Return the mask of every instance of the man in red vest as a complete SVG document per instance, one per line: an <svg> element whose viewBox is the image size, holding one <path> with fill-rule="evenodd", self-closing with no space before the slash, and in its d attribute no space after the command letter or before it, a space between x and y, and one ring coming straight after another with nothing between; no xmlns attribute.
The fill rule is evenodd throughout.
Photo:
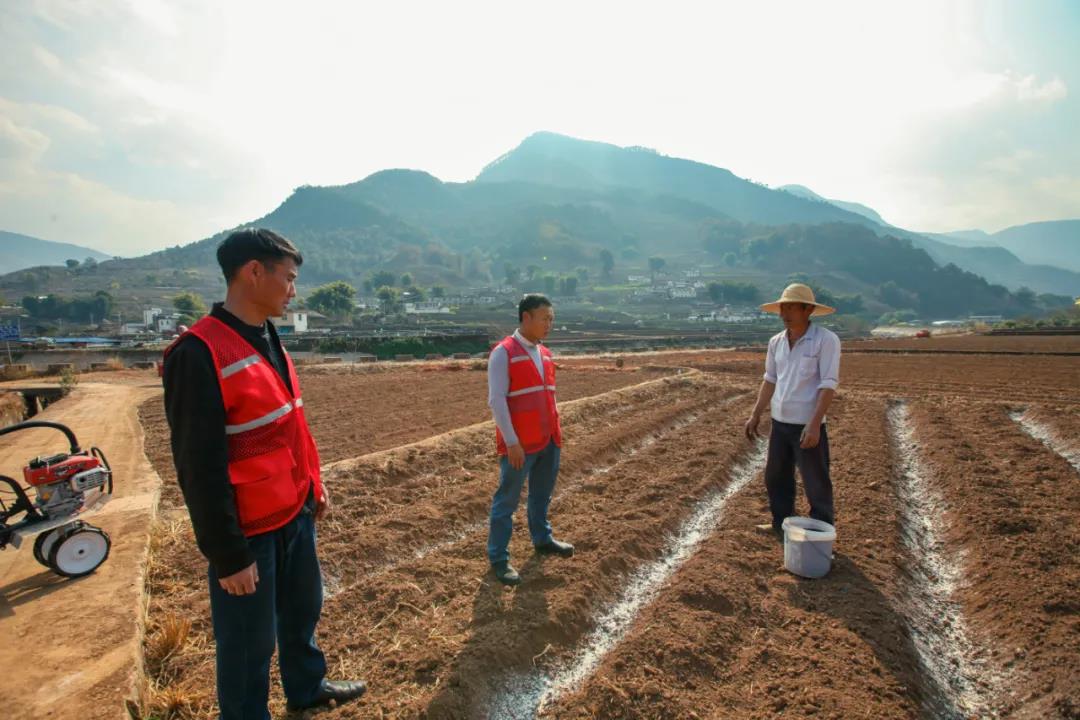
<svg viewBox="0 0 1080 720"><path fill-rule="evenodd" d="M365 683L326 680L326 661L313 636L322 608L322 577L316 553L315 521L321 518L330 504L321 480L318 450L307 426L297 373L269 318L283 315L295 292L295 282L303 257L288 240L266 229L245 229L233 233L217 248L217 258L228 284L227 297L166 349L163 372L165 404L178 480L190 515L198 547L208 559L211 613L216 645L217 691L221 720L271 720L267 707L270 663L276 644L284 692L290 709L295 710L354 699L366 691Z"/></svg>
<svg viewBox="0 0 1080 720"><path fill-rule="evenodd" d="M498 452L500 456L500 483L491 505L488 555L495 577L505 585L518 585L522 579L510 564L508 547L512 533L512 517L518 505L524 482L528 478L527 516L530 534L536 552L543 555L573 556L573 545L554 539L547 514L558 473L562 440L556 401L555 367L550 350L540 343L550 332L554 318L552 303L542 294L528 294L518 303L519 328L495 346L490 355L488 366L489 403L494 416Z"/></svg>

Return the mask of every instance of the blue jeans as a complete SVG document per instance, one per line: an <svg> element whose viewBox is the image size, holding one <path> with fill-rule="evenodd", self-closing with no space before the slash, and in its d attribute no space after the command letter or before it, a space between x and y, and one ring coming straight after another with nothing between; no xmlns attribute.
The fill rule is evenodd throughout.
<svg viewBox="0 0 1080 720"><path fill-rule="evenodd" d="M527 518L533 545L541 545L552 540L552 528L546 516L557 478L560 460L560 448L551 441L542 451L525 455L525 462L520 471L512 468L506 456L500 457L500 485L494 496L491 508L488 547L488 557L492 564L509 561L508 549L513 527L513 515L517 508L524 483L528 477Z"/></svg>
<svg viewBox="0 0 1080 720"><path fill-rule="evenodd" d="M249 538L249 546L256 556L259 580L254 594L242 596L230 595L222 589L212 565L209 571L211 610L216 646L217 689L221 720L271 720L267 709L270 663L276 644L279 651L279 664L284 692L289 702L304 705L314 698L326 673L326 661L313 636L320 616L323 598L321 572L316 553L316 536L312 508L307 503L297 517L280 529Z"/></svg>

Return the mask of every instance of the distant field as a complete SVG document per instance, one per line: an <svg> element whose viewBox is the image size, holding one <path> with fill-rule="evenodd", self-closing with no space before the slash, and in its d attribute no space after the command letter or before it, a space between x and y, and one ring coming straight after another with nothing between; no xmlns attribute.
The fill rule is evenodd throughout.
<svg viewBox="0 0 1080 720"><path fill-rule="evenodd" d="M863 349L925 350L969 351L974 352L1024 352L1035 353L1058 352L1080 352L1080 335L1006 336L972 335L944 335L939 337L921 338L885 338L851 342L847 347L852 350Z"/></svg>

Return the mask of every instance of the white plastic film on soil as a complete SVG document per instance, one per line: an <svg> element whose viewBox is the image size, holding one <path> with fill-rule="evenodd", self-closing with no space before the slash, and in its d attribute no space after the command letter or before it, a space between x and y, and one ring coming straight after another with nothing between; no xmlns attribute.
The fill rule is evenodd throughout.
<svg viewBox="0 0 1080 720"><path fill-rule="evenodd" d="M1010 413L1010 418L1021 426L1026 433L1046 446L1069 462L1076 471L1080 474L1080 440L1074 439L1071 445L1064 438L1047 426L1040 422L1025 411L1015 411Z"/></svg>
<svg viewBox="0 0 1080 720"><path fill-rule="evenodd" d="M899 463L897 489L902 524L901 533L910 555L908 569L912 582L905 588L903 613L910 627L912 640L924 672L925 688L924 708L931 717L956 719L997 717L989 703L989 678L970 641L961 608L953 597L961 572L956 553L948 549L939 530L942 523L944 503L922 464L906 404L899 402L891 405L888 412L889 430Z"/></svg>
<svg viewBox="0 0 1080 720"><path fill-rule="evenodd" d="M663 556L634 573L620 597L597 617L595 627L586 637L568 662L545 671L512 677L494 698L488 712L489 718L533 718L548 703L579 686L592 674L602 660L625 636L640 611L652 601L673 573L693 555L698 547L718 526L727 502L748 484L764 467L767 444L761 440L751 455L731 470L729 484L703 499L677 533L670 538Z"/></svg>

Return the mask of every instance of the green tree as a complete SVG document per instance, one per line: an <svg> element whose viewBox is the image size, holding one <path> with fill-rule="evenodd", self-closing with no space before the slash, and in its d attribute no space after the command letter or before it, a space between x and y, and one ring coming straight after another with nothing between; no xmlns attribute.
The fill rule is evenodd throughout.
<svg viewBox="0 0 1080 720"><path fill-rule="evenodd" d="M407 288L415 284L413 277L411 273L406 272L400 276L400 284L402 288Z"/></svg>
<svg viewBox="0 0 1080 720"><path fill-rule="evenodd" d="M516 285L520 282L521 272L520 268L507 261L504 265L504 275L506 284L512 286Z"/></svg>
<svg viewBox="0 0 1080 720"><path fill-rule="evenodd" d="M393 273L385 270L372 273L370 277L373 288L380 288L384 286L394 286L398 277Z"/></svg>
<svg viewBox="0 0 1080 720"><path fill-rule="evenodd" d="M86 269L95 269L98 263L96 259L92 257L87 257L83 262L83 267Z"/></svg>
<svg viewBox="0 0 1080 720"><path fill-rule="evenodd" d="M735 267L738 262L738 256L732 252L728 252L723 256L723 260L724 264L728 267Z"/></svg>
<svg viewBox="0 0 1080 720"><path fill-rule="evenodd" d="M68 259L64 262L67 268L72 270L78 268L80 264L78 260L74 259Z"/></svg>
<svg viewBox="0 0 1080 720"><path fill-rule="evenodd" d="M600 253L600 258L602 275L606 279L610 279L614 268L614 257L611 251L607 249L603 249Z"/></svg>
<svg viewBox="0 0 1080 720"><path fill-rule="evenodd" d="M723 282L712 282L707 285L707 291L713 302L719 303L742 302L750 303L755 302L759 299L759 290L754 284L725 281Z"/></svg>
<svg viewBox="0 0 1080 720"><path fill-rule="evenodd" d="M884 303L898 309L913 308L918 305L918 298L917 294L906 290L902 288L894 281L890 280L878 287L877 294L878 298Z"/></svg>
<svg viewBox="0 0 1080 720"><path fill-rule="evenodd" d="M375 292L380 301L384 312L391 312L398 302L399 292L396 288L390 285L383 285Z"/></svg>
<svg viewBox="0 0 1080 720"><path fill-rule="evenodd" d="M918 314L913 310L909 309L905 309L884 314L878 318L878 325L892 325L904 323L914 322L918 320Z"/></svg>
<svg viewBox="0 0 1080 720"><path fill-rule="evenodd" d="M331 316L340 317L348 316L353 311L356 292L354 287L343 281L338 280L315 288L308 296L307 303L313 309Z"/></svg>
<svg viewBox="0 0 1080 720"><path fill-rule="evenodd" d="M657 256L648 258L648 264L651 276L652 283L655 284L656 274L662 270L666 264L665 259Z"/></svg>
<svg viewBox="0 0 1080 720"><path fill-rule="evenodd" d="M743 236L743 226L737 222L731 221L709 221L702 228L702 238L704 249L711 254L718 255L739 250Z"/></svg>
<svg viewBox="0 0 1080 720"><path fill-rule="evenodd" d="M197 318L206 314L207 308L201 296L195 293L189 291L177 295L173 297L172 302L174 307L180 314L188 316L192 318Z"/></svg>
<svg viewBox="0 0 1080 720"><path fill-rule="evenodd" d="M1030 288L1022 287L1013 294L1019 306L1026 310L1035 307L1036 295Z"/></svg>
<svg viewBox="0 0 1080 720"><path fill-rule="evenodd" d="M446 288L441 285L435 285L430 288L430 296L433 298L444 298L446 294Z"/></svg>

